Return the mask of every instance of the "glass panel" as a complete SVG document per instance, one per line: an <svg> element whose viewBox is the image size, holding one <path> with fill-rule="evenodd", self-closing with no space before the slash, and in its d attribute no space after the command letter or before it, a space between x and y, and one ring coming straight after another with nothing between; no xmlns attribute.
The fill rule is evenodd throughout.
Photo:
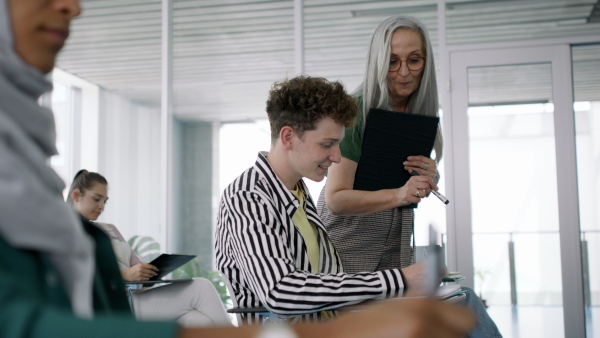
<svg viewBox="0 0 600 338"><path fill-rule="evenodd" d="M198 254L198 261L203 271L213 271L214 254L213 227L216 223L216 207L224 187L253 164L259 150L269 150L270 142L268 124L265 132L255 120L266 118L265 105L271 85L275 82L294 75L294 32L293 1L278 1L252 2L235 0L229 1L198 1L174 0L173 6L173 112L176 118L174 137L175 153L181 154L174 165L174 172L182 173L175 184L174 193L179 198L174 208L177 219L173 226L173 246L175 250ZM214 182L213 177L219 177L219 182Z"/></svg>
<svg viewBox="0 0 600 338"><path fill-rule="evenodd" d="M305 72L308 74L322 76L332 80L340 80L349 92L354 92L363 80L365 68L365 60L371 36L378 25L387 16L375 15L357 15L349 10L344 13L339 6L325 6L322 0L304 0L304 26ZM398 8L400 3L388 6ZM331 19L324 20L327 16Z"/></svg>
<svg viewBox="0 0 600 338"><path fill-rule="evenodd" d="M596 35L599 28L593 23L595 18L593 6L596 1L522 1L507 2L503 1L469 1L451 0L446 2L447 39L449 45L488 43L503 41L511 42L527 40L549 39L559 37L576 37Z"/></svg>
<svg viewBox="0 0 600 338"><path fill-rule="evenodd" d="M266 118L264 106L272 83L294 75L294 32L293 1L270 1L262 3L240 1L236 0L219 2L178 0L173 2L173 19L174 23L173 60L174 112L177 116L192 120L235 122Z"/></svg>
<svg viewBox="0 0 600 338"><path fill-rule="evenodd" d="M581 230L584 279L584 293L586 308L586 317L588 337L598 336L600 331L600 212L598 208L600 193L600 164L598 160L600 153L600 44L572 48L574 95L575 102L574 106L576 130L577 163L580 221Z"/></svg>
<svg viewBox="0 0 600 338"><path fill-rule="evenodd" d="M476 274L476 289L494 310L490 312L504 334L539 336L561 336L563 331L562 291L558 226L558 209L553 107L550 64L525 64L518 65L472 68L468 69L470 158L474 266ZM544 321L529 320L537 316ZM521 307L527 307L527 318Z"/></svg>
<svg viewBox="0 0 600 338"><path fill-rule="evenodd" d="M436 197L431 194L428 198L423 200L415 211L414 229L415 243L416 246L424 246L428 245L428 229L429 224L433 225L441 235L442 246L445 248L446 242L446 210L447 206ZM440 174L440 180L438 183L439 191L442 195L447 196L445 185L444 159L438 163L438 170Z"/></svg>
<svg viewBox="0 0 600 338"><path fill-rule="evenodd" d="M165 251L166 236L165 225L160 220L161 201L160 183L160 150L161 46L161 1L81 1L82 15L72 22L71 35L65 48L59 55L57 67L66 72L79 78L73 81L73 87L81 86L81 95L75 97L82 102L75 112L73 131L75 149L80 148L73 158L74 167L71 172L84 168L101 173L109 182L110 203L98 220L116 225L126 240L136 235L148 236L161 243L161 249ZM136 192L136 199L130 198L132 190ZM72 182L70 174L66 182Z"/></svg>
<svg viewBox="0 0 600 338"><path fill-rule="evenodd" d="M223 124L220 129L219 142L219 196L224 189L244 171L253 165L255 162L259 151L269 151L270 147L270 129L268 119L262 119L254 122L242 123L235 123ZM244 142L239 142L239 135L244 135Z"/></svg>
<svg viewBox="0 0 600 338"><path fill-rule="evenodd" d="M72 157L72 129L74 102L73 88L54 81L52 96L52 110L54 115L55 121L57 138L56 143L58 155L51 157L51 165L63 180L68 188L71 182L71 174L70 169Z"/></svg>

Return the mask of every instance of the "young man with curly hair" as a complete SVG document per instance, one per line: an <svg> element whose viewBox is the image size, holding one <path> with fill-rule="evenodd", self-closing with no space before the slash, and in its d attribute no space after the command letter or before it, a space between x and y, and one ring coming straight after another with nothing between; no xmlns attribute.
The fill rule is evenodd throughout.
<svg viewBox="0 0 600 338"><path fill-rule="evenodd" d="M397 269L351 274L344 273L339 255L329 238L318 215L313 201L303 181L303 177L316 181L323 180L330 165L341 160L339 145L344 136L344 128L353 124L358 112L357 104L340 83L318 78L300 76L273 85L266 108L271 128L271 147L269 152L259 152L255 165L243 173L226 188L221 198L217 222L216 245L216 256L218 268L231 283L236 298L240 307L265 306L269 311L283 317L293 317L294 321L313 320L334 315L330 310L372 299L380 299L402 295L409 284L413 290L422 285L423 269L420 263L401 271ZM250 323L260 319L255 315L243 318Z"/></svg>

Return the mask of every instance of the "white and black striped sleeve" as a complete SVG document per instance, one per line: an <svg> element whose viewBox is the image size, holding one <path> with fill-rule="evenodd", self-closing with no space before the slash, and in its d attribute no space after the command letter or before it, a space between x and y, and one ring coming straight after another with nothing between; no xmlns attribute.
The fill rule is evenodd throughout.
<svg viewBox="0 0 600 338"><path fill-rule="evenodd" d="M324 310L329 310L371 299L381 299L401 295L404 285L400 271L396 269L383 271L352 274L341 273L323 274L314 274L296 268L296 256L287 241L289 237L285 225L285 215L279 214L266 198L257 193L242 190L232 194L222 202L220 216L220 231L227 231L228 251L240 272L242 278L264 306L270 311L279 315L298 315Z"/></svg>

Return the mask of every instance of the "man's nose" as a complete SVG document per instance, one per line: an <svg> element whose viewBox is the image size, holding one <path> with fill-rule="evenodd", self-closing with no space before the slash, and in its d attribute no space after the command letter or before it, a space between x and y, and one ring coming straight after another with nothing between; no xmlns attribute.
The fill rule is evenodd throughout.
<svg viewBox="0 0 600 338"><path fill-rule="evenodd" d="M341 159L341 151L338 144L337 146L333 147L333 151L330 157L330 160L335 163L340 163Z"/></svg>

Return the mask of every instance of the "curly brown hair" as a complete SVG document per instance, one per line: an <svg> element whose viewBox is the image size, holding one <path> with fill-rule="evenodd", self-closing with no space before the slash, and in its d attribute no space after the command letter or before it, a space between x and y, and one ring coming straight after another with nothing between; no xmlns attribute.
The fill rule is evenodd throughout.
<svg viewBox="0 0 600 338"><path fill-rule="evenodd" d="M285 126L293 127L298 136L302 137L304 132L316 129L317 122L326 117L330 117L337 122L347 127L353 126L358 112L358 106L356 100L346 92L343 84L337 81L331 82L324 78L318 77L301 76L274 83L270 92L266 109L270 123L272 141L278 139L280 130Z"/></svg>

